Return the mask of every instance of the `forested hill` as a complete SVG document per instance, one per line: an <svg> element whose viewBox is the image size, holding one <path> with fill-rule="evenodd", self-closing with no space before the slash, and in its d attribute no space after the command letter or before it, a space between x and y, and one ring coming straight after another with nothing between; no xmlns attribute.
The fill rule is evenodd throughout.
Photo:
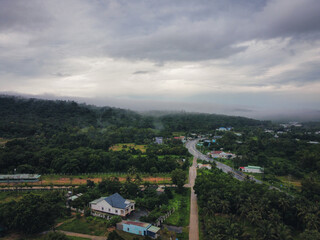
<svg viewBox="0 0 320 240"><path fill-rule="evenodd" d="M63 101L59 100L53 101L49 100L29 99L4 96L0 96L0 137L23 137L32 135L43 132L60 131L68 127L77 127L81 128L91 126L98 128L102 128L110 126L123 127L153 128L152 119L149 117L144 117L132 111L108 107L103 107L99 108L94 106L82 105L72 101Z"/></svg>
<svg viewBox="0 0 320 240"><path fill-rule="evenodd" d="M165 129L169 129L173 131L199 131L203 132L213 130L220 127L224 127L231 126L236 128L240 128L250 126L255 126L266 125L271 124L271 122L263 121L256 120L243 117L234 117L223 115L212 114L196 113L181 113L177 114L170 114L159 117L160 122L162 123Z"/></svg>
<svg viewBox="0 0 320 240"><path fill-rule="evenodd" d="M221 115L209 114L183 113L172 113L160 116L154 116L142 115L133 111L116 108L106 107L98 107L81 104L72 101L28 99L9 96L0 96L0 137L4 138L17 137L23 137L35 135L43 133L50 135L58 131L63 131L67 128L74 127L82 128L91 127L102 129L113 127L135 128L142 129L156 129L168 134L174 131L178 131L191 132L189 131L202 132L209 131L222 126L244 127L247 126L256 126L268 123L242 117L233 117Z"/></svg>

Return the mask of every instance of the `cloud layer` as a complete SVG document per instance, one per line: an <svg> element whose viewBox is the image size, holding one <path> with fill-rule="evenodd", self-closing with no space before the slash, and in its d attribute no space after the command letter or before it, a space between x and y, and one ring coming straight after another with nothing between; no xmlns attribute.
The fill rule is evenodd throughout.
<svg viewBox="0 0 320 240"><path fill-rule="evenodd" d="M242 0L158 1L154 0L148 1L111 0L105 1L72 0L66 1L12 0L0 0L0 90L32 94L49 94L89 98L99 103L104 99L107 106L111 99L139 100L145 109L149 109L169 106L173 103L183 103L186 110L198 110L197 105L205 104L218 105L234 114L249 115L259 109L283 111L296 108L319 110L320 88L320 2L316 0Z"/></svg>

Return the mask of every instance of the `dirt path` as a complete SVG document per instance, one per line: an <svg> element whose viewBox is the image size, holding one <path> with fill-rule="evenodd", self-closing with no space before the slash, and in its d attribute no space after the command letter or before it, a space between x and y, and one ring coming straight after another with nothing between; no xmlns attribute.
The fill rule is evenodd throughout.
<svg viewBox="0 0 320 240"><path fill-rule="evenodd" d="M83 234L78 233L70 232L59 230L59 232L61 232L69 236L73 236L78 237L86 238L94 240L106 240L107 238L108 237L100 236L95 236L91 235Z"/></svg>
<svg viewBox="0 0 320 240"><path fill-rule="evenodd" d="M194 158L192 167L190 167L189 174L189 184L191 188L191 194L190 213L189 233L189 240L199 240L199 230L198 225L199 227L198 218L198 212L197 197L195 193L193 188L194 186L197 172L196 168L197 164L197 158Z"/></svg>

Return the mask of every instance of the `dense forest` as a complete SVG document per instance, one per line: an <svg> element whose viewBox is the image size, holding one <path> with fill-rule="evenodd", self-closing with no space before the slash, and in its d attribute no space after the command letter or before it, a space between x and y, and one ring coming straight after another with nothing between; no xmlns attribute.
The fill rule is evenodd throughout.
<svg viewBox="0 0 320 240"><path fill-rule="evenodd" d="M73 174L87 172L124 172L133 165L141 172L169 172L181 165L178 161L173 161L177 156L181 159L188 157L188 151L178 142L170 140L176 131L186 133L190 132L211 131L222 125L232 125L240 127L261 125L265 123L259 121L245 118L208 114L171 114L157 117L140 114L132 111L108 107L98 107L81 104L71 101L54 101L34 99L28 99L6 96L1 96L0 101L0 138L3 143L0 147L0 173L13 173L14 168L19 173L69 173ZM148 147L145 154L133 148L129 151L111 151L110 146L119 143L127 143L144 144ZM154 139L157 135L166 138L166 144L159 146L154 145Z"/></svg>
<svg viewBox="0 0 320 240"><path fill-rule="evenodd" d="M197 194L200 211L199 213L204 239L212 240L217 239L245 239L286 240L293 239L294 235L299 237L294 239L320 239L320 235L318 231L320 228L320 219L319 196L320 192L310 194L309 190L310 186L303 188L300 195L294 197L285 193L274 190L269 190L267 186L256 184L249 180L242 182L235 179L217 169L214 168L210 171L202 171L196 180L195 190Z"/></svg>

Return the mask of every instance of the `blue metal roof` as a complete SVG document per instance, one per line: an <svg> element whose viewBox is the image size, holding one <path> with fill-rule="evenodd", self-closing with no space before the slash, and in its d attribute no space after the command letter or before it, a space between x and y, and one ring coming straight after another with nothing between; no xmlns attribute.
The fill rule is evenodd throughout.
<svg viewBox="0 0 320 240"><path fill-rule="evenodd" d="M106 198L105 197L105 201L107 201L111 206L116 208L125 209L127 205L125 203L126 200L119 194L117 193L114 194Z"/></svg>

